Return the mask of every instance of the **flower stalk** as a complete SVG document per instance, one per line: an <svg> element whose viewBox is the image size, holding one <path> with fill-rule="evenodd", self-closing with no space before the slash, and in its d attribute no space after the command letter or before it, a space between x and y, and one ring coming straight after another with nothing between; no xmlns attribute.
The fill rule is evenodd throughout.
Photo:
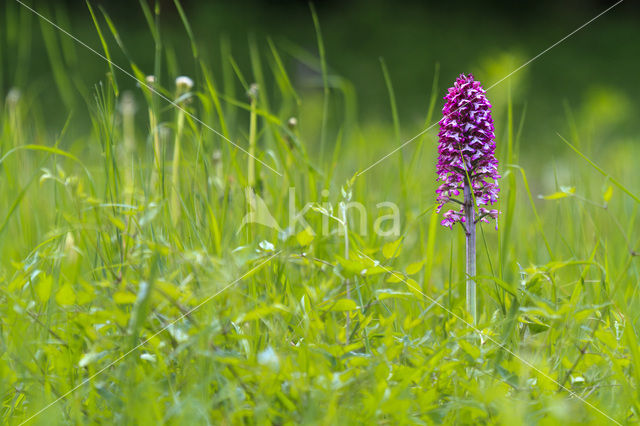
<svg viewBox="0 0 640 426"><path fill-rule="evenodd" d="M149 123L153 144L153 159L154 165L151 176L151 188L157 189L157 192L161 195L163 195L162 185L163 181L162 172L162 155L158 118L156 112L155 92L151 90L156 85L156 78L152 75L148 75L145 80L145 85L142 87L148 99L149 107L148 109Z"/></svg>
<svg viewBox="0 0 640 426"><path fill-rule="evenodd" d="M343 228L344 238L344 253L345 259L349 260L349 235L347 213L347 206L345 201L340 203L340 216L341 224ZM350 342L351 320L351 316L349 311L346 312L345 337L345 343L347 346ZM351 300L351 284L349 279L347 278L345 283L346 289L346 298ZM349 193L347 201L348 202L350 198L350 194Z"/></svg>
<svg viewBox="0 0 640 426"><path fill-rule="evenodd" d="M249 144L247 172L247 182L248 188L247 193L253 203L255 202L256 170L255 161L256 143L257 119L258 84L252 83L247 93L250 100L250 112L249 135ZM253 237L252 226L250 224L247 228L247 242L251 244Z"/></svg>
<svg viewBox="0 0 640 426"><path fill-rule="evenodd" d="M250 117L249 140L248 176L248 187L254 188L256 184L255 157L256 145L257 110L258 85L254 83L251 86L248 94L251 102L250 105Z"/></svg>
<svg viewBox="0 0 640 426"><path fill-rule="evenodd" d="M124 175L125 191L128 193L133 193L134 183L134 169L132 165L134 159L135 147L135 117L136 107L134 97L131 92L125 91L122 96L121 106L122 120L122 126L124 145L122 152L122 162L125 171Z"/></svg>
<svg viewBox="0 0 640 426"><path fill-rule="evenodd" d="M185 113L183 106L185 102L180 100L188 96L188 92L193 88L193 82L189 77L183 76L176 77L176 94L180 107L177 111L177 119L172 168L172 177L171 208L173 225L176 225L180 216L180 204L179 200L180 190L180 175L179 171L181 151L181 140L184 127Z"/></svg>
<svg viewBox="0 0 640 426"><path fill-rule="evenodd" d="M476 237L475 214L474 202L469 179L465 178L464 190L464 203L465 225L466 267L466 307L472 318L475 325L477 322L476 284L474 278L476 275Z"/></svg>
<svg viewBox="0 0 640 426"><path fill-rule="evenodd" d="M183 110L178 110L177 125L174 146L174 150L172 166L172 177L171 208L173 224L176 225L180 217L179 198L180 173L179 172L181 149L181 141L184 125L185 115Z"/></svg>

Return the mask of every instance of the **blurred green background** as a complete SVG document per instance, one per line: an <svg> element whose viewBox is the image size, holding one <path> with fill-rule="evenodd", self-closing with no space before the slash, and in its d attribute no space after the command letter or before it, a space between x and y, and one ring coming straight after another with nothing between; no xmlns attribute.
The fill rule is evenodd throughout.
<svg viewBox="0 0 640 426"><path fill-rule="evenodd" d="M333 109L356 115L361 128L376 128L391 121L389 101L379 58L386 62L397 100L402 140L412 137L423 128L434 76L439 66L437 113L442 106L442 96L460 72L472 72L487 88L615 3L606 1L518 2L459 2L449 5L439 2L351 1L316 2L332 83L353 95L345 108L335 104ZM512 94L516 125L527 107L522 136L523 165L560 150L565 151L556 132L596 147L628 142L637 132L640 90L635 78L640 75L639 26L640 9L636 2L625 1L495 87L487 94L494 105L494 118L499 123L505 115L508 91ZM267 53L269 37L281 53L294 85L305 98L300 114L317 115L321 111L322 91L317 44L309 4L302 1L244 1L182 2L200 47L200 54L221 76L225 45L250 80L249 42ZM52 28L13 1L6 1L1 19L7 31L0 32L0 88L3 99L12 86L31 91L55 133L62 127L70 111L75 115L73 130L82 133L90 122L77 117L85 115L94 85L105 78L106 63L59 32L47 42L61 45L62 55L45 45L43 35L52 35ZM97 14L100 6L111 16L131 57L144 72L152 73L154 56L153 40L137 1L91 2ZM176 74L197 75L187 35L172 0L160 2L163 45L173 54L166 57L163 83L168 84ZM33 2L35 8L102 53L100 42L85 2ZM129 70L127 61L104 25L114 61ZM302 128L309 140L317 139L317 120L306 120ZM135 82L121 74L116 76L124 89L135 89ZM508 129L497 124L498 145ZM231 96L244 100L239 82L238 91ZM56 75L55 68L68 70L67 75ZM278 87L262 88L275 96ZM388 147L398 146L398 141L391 139Z"/></svg>

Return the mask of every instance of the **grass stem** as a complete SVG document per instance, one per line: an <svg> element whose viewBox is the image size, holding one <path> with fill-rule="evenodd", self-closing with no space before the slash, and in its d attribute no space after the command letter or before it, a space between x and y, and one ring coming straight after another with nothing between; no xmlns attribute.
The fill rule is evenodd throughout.
<svg viewBox="0 0 640 426"><path fill-rule="evenodd" d="M179 173L180 159L181 147L180 147L185 117L184 110L180 109L178 111L177 126L174 145L174 150L172 168L172 183L171 210L173 223L174 227L178 221L180 216L179 195L180 178Z"/></svg>
<svg viewBox="0 0 640 426"><path fill-rule="evenodd" d="M250 117L249 140L248 176L248 187L254 188L256 184L255 167L256 136L257 116L257 96L258 88L255 84L251 86L250 92L251 102Z"/></svg>
<svg viewBox="0 0 640 426"><path fill-rule="evenodd" d="M151 185L152 188L158 189L158 193L161 193L160 189L161 181L161 172L162 174L161 165L162 158L161 151L160 140L157 121L153 108L149 108L149 121L152 134L153 142L154 167L152 172Z"/></svg>

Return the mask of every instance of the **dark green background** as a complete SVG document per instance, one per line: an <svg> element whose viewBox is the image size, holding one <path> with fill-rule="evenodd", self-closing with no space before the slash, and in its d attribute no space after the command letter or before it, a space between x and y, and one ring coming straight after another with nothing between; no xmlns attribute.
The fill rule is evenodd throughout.
<svg viewBox="0 0 640 426"><path fill-rule="evenodd" d="M473 72L487 87L568 34L612 4L604 1L526 2L404 2L355 0L316 2L325 44L330 73L342 76L354 84L359 122L391 122L390 109L379 58L386 60L396 93L403 138L411 138L423 125L436 64L440 66L438 109L442 106L441 96L460 72ZM511 84L516 118L527 105L522 148L527 151L559 144L555 132L570 134L572 120L581 124L581 136L597 145L625 139L638 131L634 118L638 111L640 64L640 17L638 3L627 0L541 57L490 92L496 118L503 117L507 88ZM281 52L296 87L302 94L319 91L320 77L317 72L301 64L289 53L300 48L317 57L316 39L308 3L295 1L223 1L201 2L192 1L183 3L203 56L214 70L220 70L220 38L229 38L235 60L250 78L248 40L252 37L267 54L267 37L271 37ZM60 127L70 111L81 116L86 110L86 101L81 98L62 102L52 76L50 61L43 44L42 23L13 1L5 1L0 21L9 30L1 32L1 97L14 85L34 91L53 129ZM153 70L153 41L137 1L91 2L95 10L101 5L109 13L136 63L147 73ZM84 1L34 2L32 6L101 52L100 43ZM194 64L186 35L172 1L161 1L163 39L175 50L181 74L194 75ZM74 54L60 58L81 87L90 88L104 78L107 67L103 60L76 45ZM128 69L128 62L107 33L116 62ZM120 74L119 81L124 88L135 88L135 82ZM75 44L61 38L63 49Z"/></svg>

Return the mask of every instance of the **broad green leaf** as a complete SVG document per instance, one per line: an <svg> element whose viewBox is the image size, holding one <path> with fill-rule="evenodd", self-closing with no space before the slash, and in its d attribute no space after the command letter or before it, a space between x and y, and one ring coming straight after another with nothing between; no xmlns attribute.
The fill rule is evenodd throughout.
<svg viewBox="0 0 640 426"><path fill-rule="evenodd" d="M421 262L416 262L411 264L407 266L406 271L407 275L412 275L418 273L422 268L425 262L423 261L419 261Z"/></svg>
<svg viewBox="0 0 640 426"><path fill-rule="evenodd" d="M283 392L279 390L275 392L278 399L286 409L290 412L294 412L297 408L296 406Z"/></svg>
<svg viewBox="0 0 640 426"><path fill-rule="evenodd" d="M55 299L58 304L62 306L71 305L75 303L76 297L74 291L72 287L69 283L65 283L58 291L56 295Z"/></svg>
<svg viewBox="0 0 640 426"><path fill-rule="evenodd" d="M556 391L558 386L557 383L558 379L556 371L551 371L544 367L539 369L535 372L537 376L537 382L539 387L544 390L550 392Z"/></svg>
<svg viewBox="0 0 640 426"><path fill-rule="evenodd" d="M83 305L87 304L91 302L95 299L95 293L91 291L81 291L77 293L76 294L77 302L79 305Z"/></svg>
<svg viewBox="0 0 640 426"><path fill-rule="evenodd" d="M307 314L311 312L311 305L308 294L304 294L301 299L301 305L305 314Z"/></svg>
<svg viewBox="0 0 640 426"><path fill-rule="evenodd" d="M236 323L246 322L254 320L258 320L263 318L277 311L285 312L288 310L282 305L275 305L273 306L265 306L257 308L247 313L241 315L236 319Z"/></svg>
<svg viewBox="0 0 640 426"><path fill-rule="evenodd" d="M476 346L464 340L460 340L459 339L458 344L464 352L466 352L472 359L476 360L481 357L481 352L479 348Z"/></svg>
<svg viewBox="0 0 640 426"><path fill-rule="evenodd" d="M411 292L417 297L423 300L424 296L424 295L420 287L419 283L415 280L411 278L408 278L408 279L404 281L408 287Z"/></svg>
<svg viewBox="0 0 640 426"><path fill-rule="evenodd" d="M298 233L297 232L296 238L297 242L302 246L308 246L314 239L314 235L311 229L309 228L305 228L305 229Z"/></svg>
<svg viewBox="0 0 640 426"><path fill-rule="evenodd" d="M619 346L617 341L615 337L610 331L607 331L600 329L596 331L595 336L596 338L605 344L611 349L614 350Z"/></svg>
<svg viewBox="0 0 640 426"><path fill-rule="evenodd" d="M632 370L637 383L640 379L640 353L638 341L637 337L635 332L631 326L626 326L624 330L625 339L628 345L630 352L630 356L633 367Z"/></svg>
<svg viewBox="0 0 640 426"><path fill-rule="evenodd" d="M424 319L421 317L416 318L412 318L408 315L403 322L403 328L406 330L404 331L409 330L420 324L424 323ZM407 293L405 293L409 295L411 294Z"/></svg>
<svg viewBox="0 0 640 426"><path fill-rule="evenodd" d="M163 280L157 280L156 285L158 290L165 295L175 300L179 300L184 297L186 292L184 292L177 286L172 283L167 282Z"/></svg>
<svg viewBox="0 0 640 426"><path fill-rule="evenodd" d="M336 303L331 306L330 310L333 311L348 311L355 310L358 308L356 303L353 300L344 298L339 300Z"/></svg>
<svg viewBox="0 0 640 426"><path fill-rule="evenodd" d="M136 299L136 295L134 293L127 291L119 291L113 294L114 303L118 304L131 304L135 303Z"/></svg>
<svg viewBox="0 0 640 426"><path fill-rule="evenodd" d="M39 301L43 303L47 302L51 295L52 288L53 282L53 278L49 275L43 275L36 286L36 295Z"/></svg>
<svg viewBox="0 0 640 426"><path fill-rule="evenodd" d="M575 187L562 187L560 192L556 192L552 194L545 196L541 197L547 200L555 200L565 198L574 195L575 191Z"/></svg>
<svg viewBox="0 0 640 426"><path fill-rule="evenodd" d="M118 228L119 230L124 232L126 230L126 226L124 222L120 219L114 216L110 215L109 214L108 218L112 224Z"/></svg>
<svg viewBox="0 0 640 426"><path fill-rule="evenodd" d="M387 279L386 282L391 283L395 283L402 282L404 278L402 274L397 272L393 272L395 273L391 273Z"/></svg>
<svg viewBox="0 0 640 426"><path fill-rule="evenodd" d="M383 246L382 252L384 257L388 259L393 257L397 257L398 256L400 252L399 248L402 241L402 238L398 239L398 240L388 243Z"/></svg>
<svg viewBox="0 0 640 426"><path fill-rule="evenodd" d="M357 257L349 259L346 259L340 256L336 256L338 263L343 267L345 272L349 275L364 275L368 276L383 273L386 271L385 268L375 264L370 259Z"/></svg>

